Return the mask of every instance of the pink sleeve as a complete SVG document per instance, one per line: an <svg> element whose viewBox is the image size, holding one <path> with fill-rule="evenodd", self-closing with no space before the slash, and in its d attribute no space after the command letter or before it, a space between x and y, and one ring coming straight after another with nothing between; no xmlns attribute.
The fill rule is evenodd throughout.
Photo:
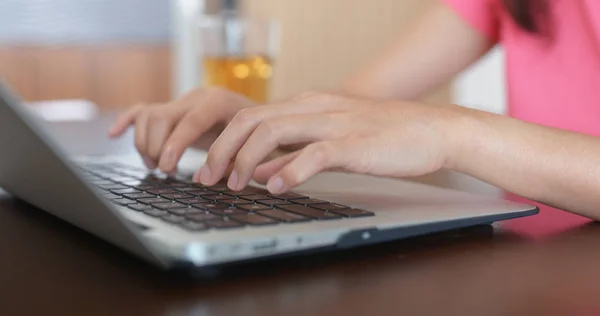
<svg viewBox="0 0 600 316"><path fill-rule="evenodd" d="M499 40L499 25L500 5L499 0L441 0L459 15L467 23L490 39L490 40L495 42Z"/></svg>

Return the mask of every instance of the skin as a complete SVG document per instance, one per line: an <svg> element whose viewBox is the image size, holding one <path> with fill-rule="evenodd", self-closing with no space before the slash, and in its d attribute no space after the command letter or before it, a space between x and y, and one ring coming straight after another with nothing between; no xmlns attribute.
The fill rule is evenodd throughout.
<svg viewBox="0 0 600 316"><path fill-rule="evenodd" d="M113 138L121 136L129 126L135 126L135 146L149 169L159 169L167 173L174 172L185 150L191 146L206 149L211 145L226 125L240 110L258 105L245 97L220 88L196 89L174 103L151 105L137 105L120 116L109 131L109 137Z"/></svg>
<svg viewBox="0 0 600 316"><path fill-rule="evenodd" d="M272 193L284 193L322 171L331 170L390 177L418 176L444 169L465 173L516 194L595 219L600 219L600 212L594 206L600 204L600 168L596 167L600 157L600 140L590 136L534 125L507 117L455 106L428 106L400 100L412 100L447 80L483 55L493 44L468 26L450 10L438 3L405 35L374 61L344 83L337 93L319 92L306 93L282 102L264 105L255 104L243 97L221 89L198 89L172 104L134 107L122 116L109 132L112 137L117 137L133 124L136 130L136 145L149 168L158 168L165 172L173 172L184 150L193 145L208 149L207 163L193 176L195 181L211 186L226 176L230 188L241 191L252 179L265 184ZM279 149L289 149L286 153L273 158Z"/></svg>

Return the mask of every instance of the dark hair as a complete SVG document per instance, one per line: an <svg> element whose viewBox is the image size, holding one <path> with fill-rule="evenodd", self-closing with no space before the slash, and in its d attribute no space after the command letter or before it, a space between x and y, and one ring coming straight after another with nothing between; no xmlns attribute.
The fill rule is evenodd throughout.
<svg viewBox="0 0 600 316"><path fill-rule="evenodd" d="M543 33L546 25L543 24L546 19L547 0L500 0L516 24L524 30L531 33Z"/></svg>

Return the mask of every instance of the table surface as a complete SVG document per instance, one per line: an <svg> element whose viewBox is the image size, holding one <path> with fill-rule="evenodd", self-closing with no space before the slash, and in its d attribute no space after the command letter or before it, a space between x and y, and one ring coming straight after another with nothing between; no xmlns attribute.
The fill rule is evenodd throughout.
<svg viewBox="0 0 600 316"><path fill-rule="evenodd" d="M25 203L0 192L0 292L0 312L4 315L85 315L367 315L407 313L429 315L593 315L600 295L600 251L600 225L590 224L541 240L534 241L498 227L487 225L341 252L278 260L241 266L226 270L219 277L204 279L190 279L161 271L84 232Z"/></svg>
<svg viewBox="0 0 600 316"><path fill-rule="evenodd" d="M454 315L600 315L600 224L575 225L570 229L536 238L501 227L491 225L475 227L351 250L249 264L228 269L220 276L208 279L191 279L163 272L80 230L46 213L0 191L0 315L151 315L377 315L381 314Z"/></svg>

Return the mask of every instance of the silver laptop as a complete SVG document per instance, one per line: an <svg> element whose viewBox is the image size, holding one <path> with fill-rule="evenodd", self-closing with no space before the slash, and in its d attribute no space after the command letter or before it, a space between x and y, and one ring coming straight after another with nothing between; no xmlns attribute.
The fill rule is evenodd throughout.
<svg viewBox="0 0 600 316"><path fill-rule="evenodd" d="M240 192L232 192L224 185L205 187L194 183L184 176L169 178L148 172L144 169L118 160L100 157L67 157L62 149L49 136L35 116L31 115L7 86L3 84L0 88L0 187L15 196L162 268L183 268L197 270L222 267L229 264L293 254L353 247L452 229L482 224L535 214L539 211L533 206L517 204L492 197L480 196L403 181L334 173L321 174L291 193L273 197L257 185Z"/></svg>

